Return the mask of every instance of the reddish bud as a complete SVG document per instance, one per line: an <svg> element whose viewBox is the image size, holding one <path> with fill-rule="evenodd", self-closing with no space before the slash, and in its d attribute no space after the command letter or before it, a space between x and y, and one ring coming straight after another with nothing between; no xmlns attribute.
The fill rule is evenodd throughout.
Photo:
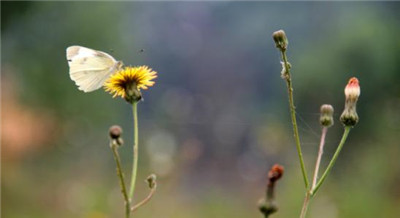
<svg viewBox="0 0 400 218"><path fill-rule="evenodd" d="M271 169L268 174L268 177L271 182L275 182L276 181L282 177L284 171L284 167L278 164L275 164Z"/></svg>
<svg viewBox="0 0 400 218"><path fill-rule="evenodd" d="M120 137L122 133L122 129L121 127L117 125L114 125L110 127L109 132L110 136L112 139L116 139Z"/></svg>
<svg viewBox="0 0 400 218"><path fill-rule="evenodd" d="M346 87L345 88L345 95L346 99L350 99L354 101L358 101L357 100L360 95L360 88L358 79L356 77L352 77L349 81Z"/></svg>
<svg viewBox="0 0 400 218"><path fill-rule="evenodd" d="M358 113L357 115L356 108L356 104L360 95L360 89L359 82L357 78L353 77L354 78L351 78L346 86L344 91L346 100L345 101L345 108L340 118L341 122L346 126L351 126L351 127L357 124L359 120Z"/></svg>

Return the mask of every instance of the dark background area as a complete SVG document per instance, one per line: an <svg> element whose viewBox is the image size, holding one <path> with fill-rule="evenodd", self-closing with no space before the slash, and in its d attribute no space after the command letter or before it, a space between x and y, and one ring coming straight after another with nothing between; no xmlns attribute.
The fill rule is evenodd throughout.
<svg viewBox="0 0 400 218"><path fill-rule="evenodd" d="M132 147L132 118L130 106L121 99L114 99L102 90L86 94L78 90L69 78L65 50L69 45L79 45L106 52L127 65L148 65L158 72L155 86L143 92L145 100L139 104L140 146L137 193L138 199L144 198L148 191L144 180L152 171L158 175L159 188L152 201L137 212L137 217L261 217L255 204L264 194L267 173L272 164L279 163L285 167L285 174L277 187L277 200L280 210L273 217L295 217L299 215L304 195L303 184L291 127L285 83L280 77L281 68L279 55L271 36L274 31L284 29L289 39L288 57L292 67L295 100L303 150L308 172L311 176L319 142L320 128L318 122L320 104L330 103L335 107L335 125L329 129L322 165L323 170L339 142L343 129L338 119L344 107L344 88L349 78L355 76L360 80L361 94L358 105L359 123L352 131L330 175L311 204L309 217L339 218L350 217L399 217L400 193L399 137L400 129L400 19L399 2L76 2L1 2L1 166L1 216L10 217L121 217L123 212L123 200L120 194L114 161L108 143L108 128L115 123L123 126L125 146L120 149L124 168L129 179Z"/></svg>

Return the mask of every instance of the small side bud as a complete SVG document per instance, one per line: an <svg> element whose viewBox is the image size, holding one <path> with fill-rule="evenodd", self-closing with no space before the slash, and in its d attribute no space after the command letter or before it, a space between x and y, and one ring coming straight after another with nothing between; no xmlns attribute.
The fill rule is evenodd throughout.
<svg viewBox="0 0 400 218"><path fill-rule="evenodd" d="M121 127L117 125L114 125L110 127L109 132L110 136L112 139L116 139L120 137L122 133L122 129Z"/></svg>
<svg viewBox="0 0 400 218"><path fill-rule="evenodd" d="M273 38L275 42L277 48L281 50L281 51L285 51L287 48L288 44L288 40L284 31L283 30L279 30L273 33Z"/></svg>
<svg viewBox="0 0 400 218"><path fill-rule="evenodd" d="M121 146L123 144L123 140L121 136L122 134L122 129L121 127L117 125L114 125L110 127L109 131L109 135L111 139L111 141L118 145L119 146Z"/></svg>
<svg viewBox="0 0 400 218"><path fill-rule="evenodd" d="M148 176L146 180L146 181L148 184L150 189L153 189L156 185L156 175L154 174L152 174Z"/></svg>
<svg viewBox="0 0 400 218"><path fill-rule="evenodd" d="M325 104L321 106L320 111L320 124L325 127L329 127L333 125L334 123L333 118L334 108L331 106L333 105Z"/></svg>
<svg viewBox="0 0 400 218"><path fill-rule="evenodd" d="M344 91L346 100L345 101L345 108L340 118L341 121L343 125L348 126L354 126L358 123L359 119L358 115L356 111L356 104L360 95L360 88L358 78L354 77L349 80L349 81Z"/></svg>

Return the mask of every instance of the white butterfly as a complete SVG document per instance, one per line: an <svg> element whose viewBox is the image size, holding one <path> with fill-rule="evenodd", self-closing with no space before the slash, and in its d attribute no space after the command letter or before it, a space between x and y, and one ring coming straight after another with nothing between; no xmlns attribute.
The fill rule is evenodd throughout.
<svg viewBox="0 0 400 218"><path fill-rule="evenodd" d="M75 82L79 90L86 92L90 92L99 89L110 76L115 73L122 68L123 64L122 62L116 60L110 55L104 52L98 51L84 47L80 46L69 46L66 51L66 56L68 61L70 78Z"/></svg>

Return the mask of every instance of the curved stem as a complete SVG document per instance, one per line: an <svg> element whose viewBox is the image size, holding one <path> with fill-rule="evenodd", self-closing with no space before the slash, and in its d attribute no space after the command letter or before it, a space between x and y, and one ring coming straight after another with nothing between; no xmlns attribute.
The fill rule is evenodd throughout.
<svg viewBox="0 0 400 218"><path fill-rule="evenodd" d="M136 177L137 175L138 155L138 126L137 107L137 103L139 102L133 102L132 104L132 108L134 123L134 135L133 154L133 160L132 173L130 189L129 196L131 202L133 202L133 196L135 188Z"/></svg>
<svg viewBox="0 0 400 218"><path fill-rule="evenodd" d="M291 79L290 71L290 67L287 58L285 49L281 51L282 55L282 59L284 63L285 67L286 73L287 74L285 79L287 84L289 98L289 102L291 117L296 145L297 150L301 168L302 174L306 189L309 185L307 174L305 167L305 166L302 153L301 148L298 130L296 118L296 114L295 109L293 97L293 89Z"/></svg>
<svg viewBox="0 0 400 218"><path fill-rule="evenodd" d="M132 207L131 210L133 212L137 210L137 209L145 204L149 201L150 201L156 190L156 187L158 186L154 186L151 190L148 196L143 200L137 204Z"/></svg>
<svg viewBox="0 0 400 218"><path fill-rule="evenodd" d="M130 202L128 197L124 180L124 176L122 170L120 158L118 151L118 145L112 142L111 147L117 167L117 175L119 178L121 190L122 194L124 198L125 208L125 217L128 218L130 217Z"/></svg>
<svg viewBox="0 0 400 218"><path fill-rule="evenodd" d="M352 127L350 126L345 126L345 129L341 140L339 145L332 158L327 168L316 185L312 190L310 194L312 195L310 196L314 196L330 172L332 168L335 163L338 156L345 142Z"/></svg>

